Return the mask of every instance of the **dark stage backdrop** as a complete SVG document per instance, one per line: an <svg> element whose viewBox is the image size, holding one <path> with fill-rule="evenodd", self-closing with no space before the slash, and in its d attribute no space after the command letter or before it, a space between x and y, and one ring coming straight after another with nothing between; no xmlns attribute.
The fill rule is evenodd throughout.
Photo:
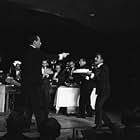
<svg viewBox="0 0 140 140"><path fill-rule="evenodd" d="M130 28L132 29L136 28L136 23L137 19L139 19L138 10L139 7L137 6L139 2L139 0L8 0L8 2L14 2L23 4L31 6L32 8L40 10L54 14L58 14L61 16L67 17L75 20L78 21L83 24L91 27L95 29L95 28L101 31L103 30L120 29L126 29ZM92 13L96 15L92 17L88 15ZM138 22L137 26L139 26Z"/></svg>

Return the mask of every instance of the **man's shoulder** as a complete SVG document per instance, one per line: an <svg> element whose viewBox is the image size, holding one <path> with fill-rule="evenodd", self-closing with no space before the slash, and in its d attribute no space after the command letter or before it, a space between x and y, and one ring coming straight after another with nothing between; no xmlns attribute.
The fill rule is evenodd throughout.
<svg viewBox="0 0 140 140"><path fill-rule="evenodd" d="M105 63L104 63L99 67L104 68L109 68L107 64Z"/></svg>
<svg viewBox="0 0 140 140"><path fill-rule="evenodd" d="M107 64L103 64L101 67L102 70L108 72L109 70L109 66Z"/></svg>

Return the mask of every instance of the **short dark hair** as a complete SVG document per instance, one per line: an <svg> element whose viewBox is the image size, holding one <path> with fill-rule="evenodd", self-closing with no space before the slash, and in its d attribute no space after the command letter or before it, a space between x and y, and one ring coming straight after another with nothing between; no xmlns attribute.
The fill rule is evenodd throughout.
<svg viewBox="0 0 140 140"><path fill-rule="evenodd" d="M103 53L99 52L98 51L95 55L95 56L100 55L102 60L103 59L104 59Z"/></svg>
<svg viewBox="0 0 140 140"><path fill-rule="evenodd" d="M41 131L40 130L41 137L52 137L56 138L56 137L60 136L61 125L60 124L55 118L51 117L52 118L48 118L48 120L43 121L41 124L40 129Z"/></svg>
<svg viewBox="0 0 140 140"><path fill-rule="evenodd" d="M37 36L39 35L30 35L28 38L28 44L32 44L33 42L33 41L37 40Z"/></svg>
<svg viewBox="0 0 140 140"><path fill-rule="evenodd" d="M84 59L82 60L87 62L87 58L83 57L81 57L80 60L82 59Z"/></svg>

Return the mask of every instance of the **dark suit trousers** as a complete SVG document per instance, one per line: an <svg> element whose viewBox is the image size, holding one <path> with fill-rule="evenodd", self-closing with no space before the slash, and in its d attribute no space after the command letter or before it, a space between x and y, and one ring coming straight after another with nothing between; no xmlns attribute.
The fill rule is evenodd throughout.
<svg viewBox="0 0 140 140"><path fill-rule="evenodd" d="M58 86L53 86L55 87L51 87L49 91L49 111L53 110L54 108L54 100L56 95L57 87Z"/></svg>
<svg viewBox="0 0 140 140"><path fill-rule="evenodd" d="M25 115L27 122L27 127L30 127L32 118L33 113L34 114L36 119L38 130L40 130L40 126L41 122L48 118L48 96L49 95L45 94L46 87L43 85L30 84L29 86L26 86L25 101Z"/></svg>
<svg viewBox="0 0 140 140"><path fill-rule="evenodd" d="M49 106L50 98L49 94L50 90L51 86L50 88L50 83L48 79L44 79L42 85L41 90L43 97L42 96L43 100L42 98L43 108L45 112L45 117L48 118L49 110Z"/></svg>
<svg viewBox="0 0 140 140"><path fill-rule="evenodd" d="M80 93L79 106L79 113L82 115L86 114L84 113L87 112L89 114L93 113L92 112L92 110L90 98L93 88L93 87L88 84L88 82L87 82L83 84L82 84L80 89Z"/></svg>
<svg viewBox="0 0 140 140"><path fill-rule="evenodd" d="M107 92L103 90L102 93L100 90L100 93L97 97L95 105L95 123L98 127L98 125L102 125L102 121L104 121L105 124L109 126L112 122L111 121L109 117L107 115L103 110L103 107L106 101L109 97L109 95L110 94L106 93Z"/></svg>

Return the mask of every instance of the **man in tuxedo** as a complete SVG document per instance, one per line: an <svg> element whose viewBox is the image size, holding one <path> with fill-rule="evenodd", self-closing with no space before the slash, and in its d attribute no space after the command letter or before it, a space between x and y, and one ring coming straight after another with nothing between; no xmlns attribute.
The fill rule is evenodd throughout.
<svg viewBox="0 0 140 140"><path fill-rule="evenodd" d="M95 59L95 66L96 64L95 74L94 78L96 86L96 94L98 95L96 100L95 107L95 121L96 127L94 128L98 129L102 127L102 121L104 121L104 124L110 127L112 126L112 123L110 119L104 111L103 108L105 103L109 97L110 95L110 90L109 73L109 69L107 65L105 63L104 65L104 60L101 54L97 53L99 54L96 54Z"/></svg>
<svg viewBox="0 0 140 140"><path fill-rule="evenodd" d="M16 87L17 86L20 87L21 83L20 85L21 81L21 66L22 62L18 60L15 60L10 68L10 70L8 74L8 76L12 77L17 83ZM19 84L18 85L18 83L19 83Z"/></svg>
<svg viewBox="0 0 140 140"><path fill-rule="evenodd" d="M66 57L70 54L68 53L64 53L56 55L51 55L47 54L42 51L41 50L41 40L39 36L35 35L29 40L29 44L30 44L27 49L27 50L23 59L22 68L21 66L22 74L22 88L24 96L24 103L26 122L26 127L29 128L30 128L32 116L33 112L34 114L36 119L38 131L40 131L40 126L41 122L47 119L48 119L48 112L49 94L48 96L49 91L42 92L42 86L43 82L42 77L42 70L41 72L42 64L42 60L47 59L47 60L52 59L62 59ZM47 81L46 83L49 88L50 84L49 81L48 83ZM50 89L45 87L45 90L49 90Z"/></svg>
<svg viewBox="0 0 140 140"><path fill-rule="evenodd" d="M49 108L50 112L55 112L54 102L56 94L57 88L58 88L59 78L60 74L62 70L62 65L61 67L62 64L57 63L54 68L54 72L52 78L50 92L49 90L50 103L49 101L50 105L49 107L50 109Z"/></svg>
<svg viewBox="0 0 140 140"><path fill-rule="evenodd" d="M21 92L21 66L22 62L18 60L15 60L12 64L12 66L11 66L8 74L6 80L6 82L12 85L14 85L13 88L14 90L15 88L15 92L16 94L11 95L9 101L10 99L9 103L10 101L10 109L13 110L19 110L21 109L23 104L23 100Z"/></svg>
<svg viewBox="0 0 140 140"><path fill-rule="evenodd" d="M67 68L65 64L63 63L65 62L58 62L55 66L54 74L52 79L52 83L51 87L52 85L50 92L50 99L51 97L50 101L50 105L51 109L54 113L54 110L57 114L55 107L54 107L56 103L56 100L54 99L57 99L56 95L57 95L56 93L58 88L61 86L66 86L65 83L66 80L68 76ZM61 113L66 114L66 108L62 107L61 106L60 111Z"/></svg>
<svg viewBox="0 0 140 140"><path fill-rule="evenodd" d="M42 69L41 67L42 75L42 81L41 92L45 92L42 94L46 95L46 100L45 104L47 105L45 105L48 110L49 107L49 103L47 102L50 102L50 95L49 95L51 87L50 82L51 82L51 78L54 72L53 72L52 68L51 68L49 63L48 60L43 60L42 63ZM47 113L48 115L48 112Z"/></svg>
<svg viewBox="0 0 140 140"><path fill-rule="evenodd" d="M83 74L79 74L80 78L79 76L80 84L80 92L79 107L79 112L77 116L78 117L80 118L91 117L93 112L91 105L90 98L92 91L94 87L94 83L93 79L90 79L90 75L92 74L84 73ZM89 69L89 66L87 64L87 60L85 58L81 58L79 62L80 68L81 69Z"/></svg>

